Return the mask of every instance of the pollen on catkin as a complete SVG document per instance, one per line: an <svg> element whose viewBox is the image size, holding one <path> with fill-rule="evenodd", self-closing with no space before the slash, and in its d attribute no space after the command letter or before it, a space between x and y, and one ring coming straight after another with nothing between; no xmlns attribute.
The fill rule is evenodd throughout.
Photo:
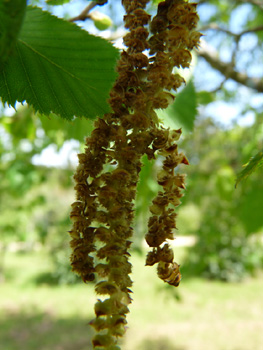
<svg viewBox="0 0 263 350"><path fill-rule="evenodd" d="M196 4L190 4L182 0L167 0L159 3L157 15L153 18L144 10L149 0L121 0L125 9L124 24L128 32L123 40L127 48L122 51L116 69L118 76L110 93L109 103L113 111L96 120L91 136L87 137L84 153L78 155L79 163L74 176L76 195L76 200L72 205L71 218L73 226L70 232L72 253L71 258L72 270L79 274L84 282L96 281L95 290L99 298L95 305L95 319L89 323L97 332L92 341L94 349L118 350L117 339L124 334L126 327L126 315L129 311L128 306L131 302L131 290L132 282L130 275L132 267L129 259L133 233L134 203L139 175L142 166L141 159L144 154L151 160L160 155L163 159L162 169L157 173L157 181L160 186L160 190L150 206L151 215L149 219L146 240L152 250L147 254L146 265L158 264L157 273L160 278L171 285L178 286L181 278L178 265L174 260L174 255L166 240L173 239L176 226L176 214L174 208L180 204L181 190L185 188L184 175L178 174L175 170L179 164L188 164L187 158L178 151L177 142L181 134L181 130L169 130L160 125L155 109L165 108L175 99L172 90L176 90L184 83L184 79L173 71L174 67L189 67L191 60L190 49L198 46L200 34L194 31L198 18L196 11Z"/></svg>
<svg viewBox="0 0 263 350"><path fill-rule="evenodd" d="M174 231L176 228L176 217L175 208L179 205L182 194L181 190L185 188L185 176L181 174L176 173L177 166L181 164L188 164L188 160L184 154L178 152L177 142L181 134L181 129L177 130L171 130L160 127L156 129L156 136L153 144L153 148L159 155L163 157L162 167L157 174L157 182L162 188L152 202L150 209L151 215L148 222L148 232L145 237L148 244L152 249L148 254L146 260L146 265L151 265L158 264L157 271L159 277L166 282L174 286L178 286L181 278L178 264L173 261L173 253L166 240L170 240L174 239ZM195 31L198 19L196 11L196 4L191 4L181 0L171 0L159 3L157 14L151 21L150 28L152 35L149 40L150 54L154 56L150 58L151 63L148 67L148 78L151 91L154 92L154 97L159 103L166 104L162 101L166 96L167 105L169 104L170 90L176 90L184 83L184 79L178 74L173 73L174 67L189 67L191 60L191 55L190 50L194 47L198 47L201 34ZM161 105L155 108L162 108Z"/></svg>

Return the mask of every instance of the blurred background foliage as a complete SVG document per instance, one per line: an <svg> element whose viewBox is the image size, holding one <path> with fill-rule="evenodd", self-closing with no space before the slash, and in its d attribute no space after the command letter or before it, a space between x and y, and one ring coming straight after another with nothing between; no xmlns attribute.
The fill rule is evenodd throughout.
<svg viewBox="0 0 263 350"><path fill-rule="evenodd" d="M227 281L234 281L243 279L246 275L254 272L263 266L262 236L263 222L262 218L263 196L263 190L262 173L256 172L246 181L236 188L234 186L236 175L239 170L240 164L244 164L250 156L250 152L261 146L263 114L257 116L255 123L249 127L243 127L236 125L227 130L220 128L211 118L199 119L194 133L183 140L182 147L189 156L191 166L187 169L188 183L186 194L179 212L178 225L180 234L191 233L197 235L197 243L189 251L187 259L189 269L193 273L211 278L217 278ZM190 221L195 221L194 230L188 227ZM190 213L195 207L194 216ZM191 209L189 214L187 207ZM198 221L194 218L198 216Z"/></svg>

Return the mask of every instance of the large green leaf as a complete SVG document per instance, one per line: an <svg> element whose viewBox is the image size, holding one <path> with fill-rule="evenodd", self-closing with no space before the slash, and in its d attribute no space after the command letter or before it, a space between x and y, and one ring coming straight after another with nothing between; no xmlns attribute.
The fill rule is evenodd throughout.
<svg viewBox="0 0 263 350"><path fill-rule="evenodd" d="M4 1L0 1L0 71L3 67L3 63L7 60L9 55L11 54L17 39L17 37L21 28L26 8L26 0L6 0Z"/></svg>
<svg viewBox="0 0 263 350"><path fill-rule="evenodd" d="M105 40L101 38L93 36L82 30L74 24L55 17L39 8L28 6L25 20L16 47L16 55L10 58L0 76L0 93L2 100L10 105L15 106L16 101L21 102L25 101L42 114L48 115L52 112L71 120L73 116L93 118L110 110L107 101L110 88L115 78L114 66L118 55L118 50Z"/></svg>

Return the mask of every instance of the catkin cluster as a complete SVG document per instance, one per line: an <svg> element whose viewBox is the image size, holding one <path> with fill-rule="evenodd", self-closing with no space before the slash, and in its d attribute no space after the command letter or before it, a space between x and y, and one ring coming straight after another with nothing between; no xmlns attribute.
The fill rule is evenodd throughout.
<svg viewBox="0 0 263 350"><path fill-rule="evenodd" d="M147 77L151 85L154 92L153 97L153 108L166 108L173 96L169 91L176 90L184 83L184 79L178 74L173 74L173 67L184 68L189 67L191 60L191 55L190 51L195 47L197 48L201 34L195 31L198 20L198 16L196 12L196 4L191 4L181 0L170 0L159 3L158 12L151 22L150 29L153 34L149 40L150 52L153 56L151 60L153 63L149 66ZM157 272L160 278L172 285L178 286L181 278L179 270L179 266L174 260L173 251L165 241L174 239L174 234L173 232L176 227L176 216L175 209L180 203L180 199L182 196L181 189L185 189L184 179L184 175L175 173L175 170L179 164L188 164L188 160L183 153L178 153L177 141L181 134L181 130L173 130L158 128L155 139L152 146L163 159L162 169L158 172L157 177L158 183L162 188L154 199L150 208L151 216L148 223L148 232L146 235L146 240L148 244L153 249L148 254L146 260L146 265L153 265L158 262Z"/></svg>
<svg viewBox="0 0 263 350"><path fill-rule="evenodd" d="M180 202L180 189L184 187L184 176L175 173L175 168L181 163L188 164L186 157L178 152L176 141L180 138L181 130L169 130L160 126L155 109L167 107L175 98L169 90L176 90L184 81L180 76L172 72L174 67L188 67L192 57L188 50L197 46L200 35L194 31L198 17L196 13L194 4L188 4L181 0L167 0L159 4L157 14L152 20L144 9L149 0L122 0L125 11L124 22L128 32L123 40L127 48L123 51L117 64L118 77L110 93L109 103L113 112L97 120L93 131L87 139L84 153L78 155L79 163L74 177L76 194L76 200L72 205L71 218L73 226L70 232L72 253L71 258L72 269L81 276L84 282L96 280L95 290L100 297L95 305L96 318L89 324L98 332L93 339L93 348L99 350L117 350L116 339L125 333L126 315L129 311L128 306L131 301L130 295L132 282L130 277L131 265L128 259L133 231L132 226L136 189L142 164L141 159L145 154L152 160L158 154L164 157L163 168L158 174L158 183L163 188L154 200L150 208L152 215L149 220L149 230L146 236L146 241L153 250L148 253L146 264L151 265L158 263L158 276L172 285L179 285L179 267L173 260L173 253L165 239L173 239L173 230L176 226L174 209ZM151 34L149 38L149 27Z"/></svg>

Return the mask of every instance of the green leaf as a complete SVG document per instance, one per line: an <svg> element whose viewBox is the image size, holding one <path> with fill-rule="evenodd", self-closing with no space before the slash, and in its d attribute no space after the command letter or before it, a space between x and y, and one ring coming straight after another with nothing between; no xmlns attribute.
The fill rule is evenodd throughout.
<svg viewBox="0 0 263 350"><path fill-rule="evenodd" d="M69 2L71 0L46 0L46 3L49 5L54 5L54 6L58 5L62 5Z"/></svg>
<svg viewBox="0 0 263 350"><path fill-rule="evenodd" d="M3 67L4 63L12 52L14 48L16 41L22 25L26 9L26 0L6 0L0 2L0 71Z"/></svg>
<svg viewBox="0 0 263 350"><path fill-rule="evenodd" d="M72 121L68 121L64 119L64 120L53 114L48 117L46 116L41 116L40 119L43 128L47 136L51 138L57 144L56 139L62 135L62 146L64 141L74 139L84 143L85 138L90 134L93 128L93 122L89 120L80 118L76 118Z"/></svg>
<svg viewBox="0 0 263 350"><path fill-rule="evenodd" d="M109 111L109 107L107 103L108 93L116 75L114 68L118 54L118 50L105 40L101 38L93 36L82 30L74 24L55 17L46 12L34 7L28 6L25 21L16 46L16 55L10 58L0 76L0 94L3 101L14 107L17 101L21 102L25 101L42 114L48 115L52 112L67 119L71 119L75 116L79 117L94 118Z"/></svg>
<svg viewBox="0 0 263 350"><path fill-rule="evenodd" d="M149 206L151 202L151 201L156 194L158 189L158 185L154 178L153 177L154 162L153 161L149 161L147 157L145 156L142 158L143 166L140 173L140 180L137 187L136 207L136 211L137 215L140 213L145 217L149 210Z"/></svg>
<svg viewBox="0 0 263 350"><path fill-rule="evenodd" d="M166 111L170 119L175 120L176 124L181 127L187 131L192 131L194 128L194 124L195 118L197 114L197 101L195 88L193 82L189 81L184 89L176 96L175 101L172 105L168 107Z"/></svg>
<svg viewBox="0 0 263 350"><path fill-rule="evenodd" d="M239 184L239 182L247 178L253 172L259 168L263 166L263 152L259 152L253 157L252 157L248 163L244 165L245 167L237 176L235 187Z"/></svg>
<svg viewBox="0 0 263 350"><path fill-rule="evenodd" d="M205 105L206 105L214 101L215 99L213 93L206 91L201 91L197 93L197 100L198 104Z"/></svg>
<svg viewBox="0 0 263 350"><path fill-rule="evenodd" d="M262 180L257 176L250 182L248 186L241 191L242 195L239 198L237 210L236 215L245 227L248 233L253 233L261 231L262 232L263 225L262 218L263 198L262 194L263 192L263 184Z"/></svg>
<svg viewBox="0 0 263 350"><path fill-rule="evenodd" d="M89 14L89 18L93 20L94 24L96 27L98 29L102 31L107 29L112 26L112 21L110 17L98 11L93 11Z"/></svg>
<svg viewBox="0 0 263 350"><path fill-rule="evenodd" d="M20 143L22 139L26 139L32 142L35 140L37 127L35 122L35 118L32 117L32 110L24 107L20 107L16 113L11 117L4 117L4 116L0 118L0 122L4 127L7 132L11 135L13 143L15 147Z"/></svg>

